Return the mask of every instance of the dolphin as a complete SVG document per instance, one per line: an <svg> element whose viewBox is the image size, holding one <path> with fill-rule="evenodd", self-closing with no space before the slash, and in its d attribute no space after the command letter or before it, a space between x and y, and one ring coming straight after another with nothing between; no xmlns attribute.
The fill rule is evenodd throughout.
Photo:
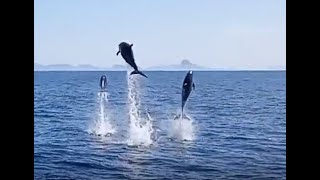
<svg viewBox="0 0 320 180"><path fill-rule="evenodd" d="M195 90L195 84L193 82L193 72L191 71L189 71L185 77L184 82L183 80L182 93L181 95L182 99L182 107L181 105L182 111L182 116L180 117L183 117L183 111L186 103L192 90Z"/></svg>
<svg viewBox="0 0 320 180"><path fill-rule="evenodd" d="M133 44L129 44L125 42L121 42L119 45L119 51L116 53L117 57L120 52L121 54L121 55L124 59L124 60L135 70L131 72L130 75L135 74L139 74L147 78L147 76L140 71L139 71L134 58L132 48Z"/></svg>
<svg viewBox="0 0 320 180"><path fill-rule="evenodd" d="M107 79L105 75L102 75L100 79L100 84L99 84L102 92L103 91L104 91L106 87L107 81Z"/></svg>

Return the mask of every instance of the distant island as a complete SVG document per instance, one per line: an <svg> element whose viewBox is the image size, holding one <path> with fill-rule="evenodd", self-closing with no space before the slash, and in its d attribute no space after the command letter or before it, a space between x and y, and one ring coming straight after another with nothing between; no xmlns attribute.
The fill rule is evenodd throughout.
<svg viewBox="0 0 320 180"><path fill-rule="evenodd" d="M63 64L43 65L36 63L34 65L34 70L37 71L98 71L102 70L115 71L123 71L127 70L127 65L122 65L116 64L110 67L98 67L91 65L86 64L80 65L76 65ZM169 71L176 70L190 70L188 69L197 70L210 70L210 68L208 68L194 64L192 64L189 60L183 59L180 64L166 65L154 66L145 68L141 67L139 68L142 70L148 71L149 70L153 71L156 70L164 70L162 71L169 70Z"/></svg>
<svg viewBox="0 0 320 180"><path fill-rule="evenodd" d="M113 65L110 67L97 67L92 65L86 64L79 65L59 64L46 65L42 65L38 63L34 63L34 71L126 71L128 66L127 64L120 65L118 64ZM229 70L233 71L234 70L259 70L261 69L248 69L220 68L214 68L206 67L191 63L188 59L183 59L180 64L162 65L154 66L145 68L143 67L139 67L140 70L147 71L181 71L190 70L205 71L222 70L226 71ZM286 68L282 66L271 66L273 67L263 68L261 70L286 70Z"/></svg>
<svg viewBox="0 0 320 180"><path fill-rule="evenodd" d="M171 71L188 70L214 70L211 68L206 67L191 63L189 60L185 59L183 60L182 60L180 64L164 65L155 66L147 68L145 69L148 70L167 70Z"/></svg>
<svg viewBox="0 0 320 180"><path fill-rule="evenodd" d="M43 65L36 63L34 65L34 71L93 71L102 70L105 68L101 68L86 64L74 66L75 65L63 64L57 64L47 65Z"/></svg>

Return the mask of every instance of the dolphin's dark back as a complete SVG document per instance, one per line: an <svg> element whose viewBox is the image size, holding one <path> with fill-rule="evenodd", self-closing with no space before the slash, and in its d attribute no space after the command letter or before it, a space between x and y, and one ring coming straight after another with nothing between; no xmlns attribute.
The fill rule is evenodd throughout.
<svg viewBox="0 0 320 180"><path fill-rule="evenodd" d="M131 47L132 46L125 42L123 42L119 44L119 49L121 49L121 55L129 65L131 65L136 71L137 69L137 65L135 63L133 52Z"/></svg>
<svg viewBox="0 0 320 180"><path fill-rule="evenodd" d="M185 104L186 103L189 96L192 90L193 80L193 75L192 71L189 71L185 77L184 82L183 80L182 93L181 95L182 99L182 114L183 112L183 111Z"/></svg>

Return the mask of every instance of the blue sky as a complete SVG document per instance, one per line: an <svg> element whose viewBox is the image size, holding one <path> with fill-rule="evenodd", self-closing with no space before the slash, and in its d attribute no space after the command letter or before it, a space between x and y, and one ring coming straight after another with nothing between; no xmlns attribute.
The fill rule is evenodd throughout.
<svg viewBox="0 0 320 180"><path fill-rule="evenodd" d="M125 41L134 44L133 49L138 66L147 67L156 65L177 64L183 59L187 59L196 64L216 68L267 68L271 66L286 66L286 0L280 0L35 0L34 23L34 46L35 62L42 64L90 64L100 66L110 66L114 64L125 64L124 60L116 54L120 42Z"/></svg>

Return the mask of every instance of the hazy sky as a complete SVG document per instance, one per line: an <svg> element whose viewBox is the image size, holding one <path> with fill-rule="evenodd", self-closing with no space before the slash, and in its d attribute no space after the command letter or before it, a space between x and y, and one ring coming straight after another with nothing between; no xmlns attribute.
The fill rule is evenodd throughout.
<svg viewBox="0 0 320 180"><path fill-rule="evenodd" d="M134 44L133 49L138 66L146 67L155 65L176 64L185 58L196 64L211 67L262 68L272 66L286 66L286 0L280 0L35 0L34 25L35 44L34 49L36 63L45 64L91 64L101 66L110 66L114 64L126 64L120 56L116 56L118 45L122 40Z"/></svg>

